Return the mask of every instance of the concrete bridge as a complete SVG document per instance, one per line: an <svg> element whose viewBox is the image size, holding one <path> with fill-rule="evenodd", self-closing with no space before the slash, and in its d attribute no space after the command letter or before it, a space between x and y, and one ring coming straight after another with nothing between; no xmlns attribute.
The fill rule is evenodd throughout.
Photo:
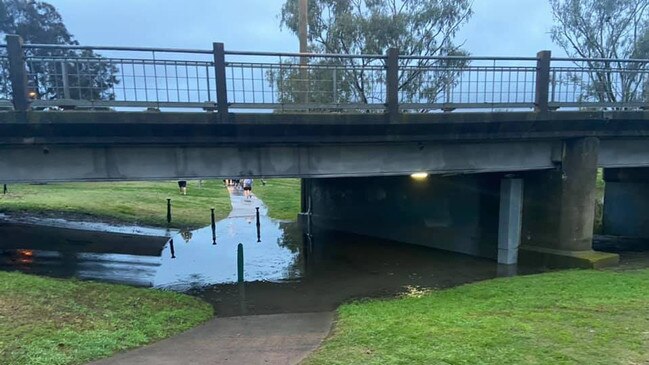
<svg viewBox="0 0 649 365"><path fill-rule="evenodd" d="M497 259L501 263L530 262L547 266L594 267L616 263L617 255L592 251L597 168L604 168L607 182L604 212L605 229L611 234L647 238L649 187L649 114L640 95L613 101L586 84L605 75L612 82L629 82L623 66L602 71L597 64L611 61L552 59L547 51L532 58L406 57L391 49L387 55L315 55L225 51L222 44L215 43L212 50L181 50L138 48L25 45L10 35L0 62L9 78L0 79L0 90L6 92L5 111L0 112L0 182L88 181L255 177L303 177L302 202L304 220L312 225L376 236ZM644 76L645 60L616 60L636 65L636 74ZM408 176L417 171L432 175L421 182ZM348 83L361 69L365 73L358 84ZM580 82L571 76L577 69L582 74ZM106 70L116 78L106 83Z"/></svg>

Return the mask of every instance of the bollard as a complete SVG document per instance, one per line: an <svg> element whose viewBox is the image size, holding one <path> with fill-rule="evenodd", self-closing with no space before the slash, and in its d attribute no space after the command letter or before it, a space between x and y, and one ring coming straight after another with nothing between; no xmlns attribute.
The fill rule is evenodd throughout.
<svg viewBox="0 0 649 365"><path fill-rule="evenodd" d="M213 208L211 208L211 226L213 245L216 245L216 233L215 214L215 209Z"/></svg>
<svg viewBox="0 0 649 365"><path fill-rule="evenodd" d="M171 199L169 198L167 198L167 223L170 224L171 222L172 217L171 214Z"/></svg>
<svg viewBox="0 0 649 365"><path fill-rule="evenodd" d="M7 184L3 184L3 194L7 194L8 189L7 188Z"/></svg>
<svg viewBox="0 0 649 365"><path fill-rule="evenodd" d="M172 238L170 241L170 246L171 258L173 259L177 258L175 256L175 253L173 240Z"/></svg>
<svg viewBox="0 0 649 365"><path fill-rule="evenodd" d="M257 241L258 243L261 242L260 237L260 218L259 207L256 207L256 219L257 237Z"/></svg>
<svg viewBox="0 0 649 365"><path fill-rule="evenodd" d="M246 293L245 290L245 283L240 283L236 286L238 286L239 295L240 315L246 315L247 313Z"/></svg>
<svg viewBox="0 0 649 365"><path fill-rule="evenodd" d="M244 266L243 268L244 263L244 259L243 244L239 242L237 252L237 260L238 278L238 282L243 284L244 280Z"/></svg>

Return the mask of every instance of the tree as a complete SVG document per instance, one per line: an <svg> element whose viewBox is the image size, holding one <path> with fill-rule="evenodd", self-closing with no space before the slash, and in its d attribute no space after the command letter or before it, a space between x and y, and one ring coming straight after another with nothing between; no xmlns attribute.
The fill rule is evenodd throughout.
<svg viewBox="0 0 649 365"><path fill-rule="evenodd" d="M25 49L30 86L41 99L61 99L65 97L63 75L67 74L68 97L72 99L93 100L114 99L113 86L119 82L115 76L117 69L91 50L53 49ZM43 1L23 0L0 0L0 36L4 37L9 34L16 34L21 36L25 44L47 44L78 45L78 43L65 27L61 16L53 5ZM8 79L8 65L4 64L0 76L0 93L8 98L10 94Z"/></svg>
<svg viewBox="0 0 649 365"><path fill-rule="evenodd" d="M579 98L603 103L642 102L647 100L647 62L623 61L630 59L649 59L649 23L647 17L649 0L549 0L555 24L551 30L551 36L554 42L561 46L570 57L587 58L592 60L584 61L589 70L585 75L581 72L566 72L563 79L556 81L571 85L582 92Z"/></svg>
<svg viewBox="0 0 649 365"><path fill-rule="evenodd" d="M308 10L308 39L310 51L316 53L345 54L351 55L370 54L384 55L390 47L397 47L402 55L421 56L425 58L400 59L399 88L402 102L426 101L435 102L441 91L451 84L466 61L460 60L443 60L427 58L431 56L466 55L461 46L454 43L454 38L461 25L467 21L471 15L471 0L310 0ZM331 103L383 103L385 90L385 59L327 57L309 59L307 81L303 80L304 74L296 61L287 62L286 66L269 75L269 82L276 84L281 102L293 102L300 100L298 82L307 83L308 101ZM281 11L281 26L298 35L298 0L286 0Z"/></svg>

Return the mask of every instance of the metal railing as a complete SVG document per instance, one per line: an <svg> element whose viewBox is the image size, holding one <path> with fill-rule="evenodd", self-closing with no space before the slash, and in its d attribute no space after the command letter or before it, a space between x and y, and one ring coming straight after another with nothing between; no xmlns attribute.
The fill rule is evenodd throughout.
<svg viewBox="0 0 649 365"><path fill-rule="evenodd" d="M438 109L448 111L457 109L486 108L534 108L535 98L535 87L537 68L537 58L482 57L431 57L401 56L402 64L399 68L399 98L400 108L405 110Z"/></svg>
<svg viewBox="0 0 649 365"><path fill-rule="evenodd" d="M649 60L619 59L579 59L553 58L549 80L550 84L550 93L549 100L550 108L564 108L568 107L587 108L633 109L649 107Z"/></svg>
<svg viewBox="0 0 649 365"><path fill-rule="evenodd" d="M281 110L344 110L357 109L364 110L385 108L385 84L386 70L384 56L368 55L351 56L350 55L309 54L307 58L300 54L251 52L225 52L228 101L232 109L245 109L249 108ZM363 77L358 76L362 69Z"/></svg>
<svg viewBox="0 0 649 365"><path fill-rule="evenodd" d="M222 43L214 43L212 50L22 44L20 37L9 34L6 45L0 45L0 103L11 104L15 110L93 108L195 108L219 112L221 120L227 120L228 111L251 109L279 112L342 112L387 113L393 120L399 113L462 110L517 110L532 109L542 112L563 108L582 109L644 109L649 101L649 60L576 59L552 58L549 51L539 52L536 57L479 57L465 56L427 57L399 55L397 49L390 49L386 55L345 55L225 51Z"/></svg>

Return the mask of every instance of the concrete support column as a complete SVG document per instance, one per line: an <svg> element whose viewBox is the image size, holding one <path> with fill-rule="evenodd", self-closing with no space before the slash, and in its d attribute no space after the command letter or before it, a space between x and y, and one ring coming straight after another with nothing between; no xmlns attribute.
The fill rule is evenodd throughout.
<svg viewBox="0 0 649 365"><path fill-rule="evenodd" d="M523 196L523 179L518 179L506 178L501 181L500 196L499 228L498 233L498 264L516 264L518 260L518 251L520 243L522 218Z"/></svg>
<svg viewBox="0 0 649 365"><path fill-rule="evenodd" d="M592 250L592 243L595 203L595 195L599 139L592 137L566 140L560 169L535 172L525 175L525 184L523 216L522 243L520 253L521 263L525 263L551 267L599 267L617 263L618 255L596 252Z"/></svg>
<svg viewBox="0 0 649 365"><path fill-rule="evenodd" d="M304 229L309 228L310 223L311 207L312 202L311 199L311 179L303 178L300 181L300 190L301 188L300 197L300 206L301 204L300 212L298 215L298 221Z"/></svg>

